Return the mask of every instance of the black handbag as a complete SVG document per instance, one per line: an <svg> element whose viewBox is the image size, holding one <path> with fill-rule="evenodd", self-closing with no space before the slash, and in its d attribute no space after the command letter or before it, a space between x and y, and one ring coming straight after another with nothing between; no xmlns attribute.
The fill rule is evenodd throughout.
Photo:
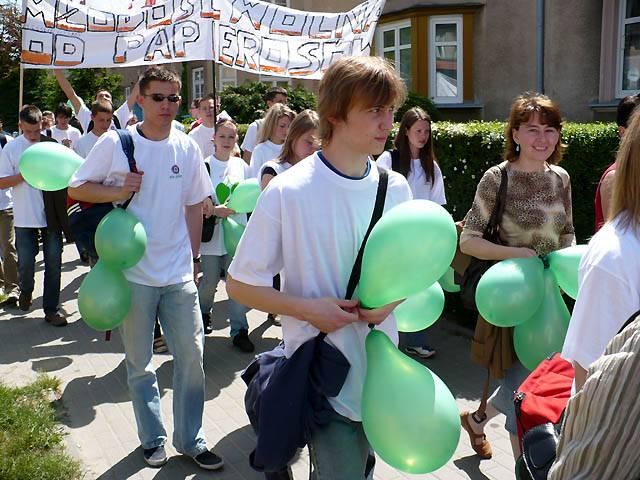
<svg viewBox="0 0 640 480"><path fill-rule="evenodd" d="M475 298L476 289L482 275L492 266L497 262L493 260L482 260L471 256L471 260L460 281L460 297L465 308L476 311L477 309ZM508 179L507 172L505 167L499 166L501 173L501 180L494 207L488 223L483 233L482 238L496 244L501 244L499 233L501 219L505 208L508 183Z"/></svg>
<svg viewBox="0 0 640 480"><path fill-rule="evenodd" d="M207 217L203 215L203 221L201 238L201 242L208 242L212 240L215 226L217 219L215 216ZM210 176L211 171L209 163L205 162L205 166ZM212 198L211 196L208 198Z"/></svg>

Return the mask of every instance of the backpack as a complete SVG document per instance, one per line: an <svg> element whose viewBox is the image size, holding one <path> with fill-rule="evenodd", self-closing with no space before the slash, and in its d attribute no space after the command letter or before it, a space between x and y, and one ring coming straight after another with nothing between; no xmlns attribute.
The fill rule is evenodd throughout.
<svg viewBox="0 0 640 480"><path fill-rule="evenodd" d="M558 440L558 433L563 413L570 398L574 376L574 369L572 364L561 357L558 353L554 353L542 362L530 374L520 386L514 396L514 401L518 431L518 435L523 454L516 464L519 473L517 477L523 480L529 479L538 480L543 480L547 478L549 470L555 459ZM621 333L640 314L638 310L623 325L617 333Z"/></svg>
<svg viewBox="0 0 640 480"><path fill-rule="evenodd" d="M117 116L113 115L112 120L114 125L118 131L122 130L122 129L121 125ZM94 123L92 119L88 124L87 129L87 133L91 132L94 127Z"/></svg>

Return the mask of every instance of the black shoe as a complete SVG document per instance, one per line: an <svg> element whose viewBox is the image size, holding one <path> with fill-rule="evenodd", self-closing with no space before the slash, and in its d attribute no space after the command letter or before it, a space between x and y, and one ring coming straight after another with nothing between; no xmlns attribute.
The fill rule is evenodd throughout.
<svg viewBox="0 0 640 480"><path fill-rule="evenodd" d="M45 314L45 321L50 324L54 326L59 327L66 326L68 323L65 317L60 314L61 313L56 312L54 313L49 313Z"/></svg>
<svg viewBox="0 0 640 480"><path fill-rule="evenodd" d="M233 338L233 345L235 346L245 353L249 353L254 352L255 348L253 344L250 340L248 336L248 330L241 329Z"/></svg>
<svg viewBox="0 0 640 480"><path fill-rule="evenodd" d="M161 445L156 447L148 449L143 450L144 459L147 464L152 467L157 468L167 463L168 460L164 446Z"/></svg>
<svg viewBox="0 0 640 480"><path fill-rule="evenodd" d="M32 304L32 294L30 293L22 292L19 294L18 305L20 310L27 312L30 308Z"/></svg>
<svg viewBox="0 0 640 480"><path fill-rule="evenodd" d="M205 451L194 457L192 457L194 461L198 464L198 466L206 470L217 470L223 467L224 463L223 459L211 451Z"/></svg>
<svg viewBox="0 0 640 480"><path fill-rule="evenodd" d="M213 331L210 314L202 314L204 329L205 334L211 334Z"/></svg>
<svg viewBox="0 0 640 480"><path fill-rule="evenodd" d="M12 296L7 297L4 301L0 302L0 307L9 308L15 308L18 304L18 299L19 298L14 295L10 295Z"/></svg>

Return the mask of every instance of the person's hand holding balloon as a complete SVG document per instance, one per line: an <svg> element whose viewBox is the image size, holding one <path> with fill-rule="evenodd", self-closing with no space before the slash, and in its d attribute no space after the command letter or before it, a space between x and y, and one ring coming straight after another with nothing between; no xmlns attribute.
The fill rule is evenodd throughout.
<svg viewBox="0 0 640 480"><path fill-rule="evenodd" d="M360 321L365 322L368 324L377 325L381 324L393 311L393 310L405 300L396 301L380 307L372 309L368 309L358 305L358 314Z"/></svg>

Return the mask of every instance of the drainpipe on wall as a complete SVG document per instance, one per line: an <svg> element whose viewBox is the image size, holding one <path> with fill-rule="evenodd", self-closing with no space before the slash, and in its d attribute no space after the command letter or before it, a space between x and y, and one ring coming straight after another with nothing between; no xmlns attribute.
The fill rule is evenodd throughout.
<svg viewBox="0 0 640 480"><path fill-rule="evenodd" d="M544 93L544 28L545 4L545 0L537 0L536 25L536 90L540 93Z"/></svg>

